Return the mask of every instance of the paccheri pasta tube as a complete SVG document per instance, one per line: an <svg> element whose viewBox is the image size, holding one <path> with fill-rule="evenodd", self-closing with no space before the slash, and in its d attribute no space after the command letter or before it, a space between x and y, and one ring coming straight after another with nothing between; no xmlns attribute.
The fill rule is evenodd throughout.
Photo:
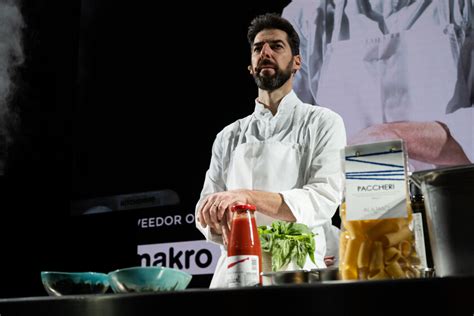
<svg viewBox="0 0 474 316"><path fill-rule="evenodd" d="M418 275L416 267L420 262L415 251L413 234L408 227L410 216L404 220L404 225L400 219L368 220L360 221L358 230L349 233L343 230L340 240L340 270L342 278L346 280L363 279L410 278L417 277ZM397 227L397 230L388 232L384 234L370 234L377 225ZM341 207L341 213L343 224L345 221L345 203ZM397 222L397 225L392 225L391 221ZM389 225L384 223L389 221ZM398 226L399 222L403 224Z"/></svg>
<svg viewBox="0 0 474 316"><path fill-rule="evenodd" d="M342 222L342 230L340 240L340 260L339 267L342 280L370 280L412 278L419 276L417 266L420 262L414 246L414 235L408 226L412 220L412 213L409 201L405 170L405 157L402 150L403 146L401 140L381 143L346 147L346 184L345 201L340 208L340 214Z"/></svg>

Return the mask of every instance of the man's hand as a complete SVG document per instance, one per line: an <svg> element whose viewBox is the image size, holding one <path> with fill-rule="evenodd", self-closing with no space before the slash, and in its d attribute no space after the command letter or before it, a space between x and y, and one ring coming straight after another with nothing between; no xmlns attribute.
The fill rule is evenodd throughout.
<svg viewBox="0 0 474 316"><path fill-rule="evenodd" d="M225 247L227 245L232 221L232 215L230 210L233 205L250 203L250 200L246 190L230 190L232 191L217 192L206 197L202 202L197 214L197 218L203 228L209 226L213 233L222 235Z"/></svg>
<svg viewBox="0 0 474 316"><path fill-rule="evenodd" d="M469 164L470 161L457 141L452 136L447 126L440 122L418 122L405 121L401 122L394 122L374 125L360 131L355 136L348 140L348 145L360 144L393 139L402 139L405 141L408 155L409 158L426 163L439 166L449 166L454 165Z"/></svg>
<svg viewBox="0 0 474 316"><path fill-rule="evenodd" d="M324 261L327 267L329 267L333 265L334 265L335 261L335 256L325 256L324 259Z"/></svg>
<svg viewBox="0 0 474 316"><path fill-rule="evenodd" d="M402 138L396 131L387 124L377 124L368 127L360 131L349 139L348 140L348 145L352 145L370 143L375 142Z"/></svg>
<svg viewBox="0 0 474 316"><path fill-rule="evenodd" d="M251 204L256 206L258 212L278 220L282 220L295 223L296 219L280 193L241 189L220 192L211 194L202 201L197 213L197 219L203 228L210 227L212 232L216 234L222 235L225 246L227 244L232 220L231 207L238 204Z"/></svg>

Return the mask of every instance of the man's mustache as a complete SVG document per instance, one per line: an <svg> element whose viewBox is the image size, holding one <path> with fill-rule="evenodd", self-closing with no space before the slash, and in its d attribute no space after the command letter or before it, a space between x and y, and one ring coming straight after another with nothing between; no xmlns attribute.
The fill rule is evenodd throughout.
<svg viewBox="0 0 474 316"><path fill-rule="evenodd" d="M270 66L274 68L278 68L276 64L271 61L267 59L263 59L265 60L260 61L257 66L257 72L259 72L263 67L267 67Z"/></svg>

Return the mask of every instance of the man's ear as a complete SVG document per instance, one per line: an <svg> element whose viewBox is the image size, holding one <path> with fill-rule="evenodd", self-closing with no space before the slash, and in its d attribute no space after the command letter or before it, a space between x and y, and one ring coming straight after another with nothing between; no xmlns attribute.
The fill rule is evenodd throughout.
<svg viewBox="0 0 474 316"><path fill-rule="evenodd" d="M294 58L293 62L293 66L292 73L295 74L300 68L301 70L301 56L299 55L295 55Z"/></svg>
<svg viewBox="0 0 474 316"><path fill-rule="evenodd" d="M250 66L249 64L248 69L251 75L252 74L253 76L253 70L251 64Z"/></svg>

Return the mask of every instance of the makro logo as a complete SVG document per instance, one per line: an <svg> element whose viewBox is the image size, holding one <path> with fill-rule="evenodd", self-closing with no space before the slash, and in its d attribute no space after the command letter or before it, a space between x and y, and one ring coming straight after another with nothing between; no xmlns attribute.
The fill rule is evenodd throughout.
<svg viewBox="0 0 474 316"><path fill-rule="evenodd" d="M142 266L163 266L182 270L194 275L203 274L213 274L221 252L219 245L203 240L182 242L138 245L137 252Z"/></svg>

